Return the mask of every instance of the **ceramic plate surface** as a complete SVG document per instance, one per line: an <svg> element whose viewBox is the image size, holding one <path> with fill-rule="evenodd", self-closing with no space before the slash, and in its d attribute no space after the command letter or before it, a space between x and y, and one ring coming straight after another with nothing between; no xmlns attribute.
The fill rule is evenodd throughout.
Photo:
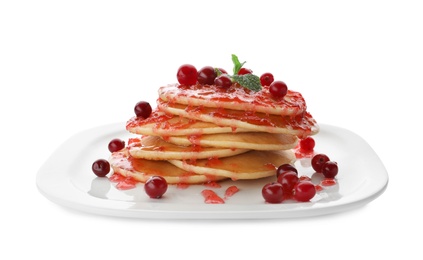
<svg viewBox="0 0 423 260"><path fill-rule="evenodd" d="M87 130L71 137L56 150L40 169L36 178L37 187L42 194L55 203L78 210L90 213L103 215L136 218L189 219L252 219L309 217L340 212L353 209L368 203L383 193L388 183L388 175L383 164L367 142L351 131L331 125L320 125L321 131L313 137L316 141L316 153L325 153L340 166L336 185L326 187L315 196L311 202L302 203L287 201L281 204L269 204L264 202L261 193L262 185L275 179L274 177L251 181L233 181L229 180L221 182L221 187L213 188L203 185L192 185L185 189L171 185L162 199L151 199L145 194L142 184L138 184L136 188L128 190L118 190L108 178L101 178L94 175L91 170L91 166L94 161L101 158L107 159L110 154L107 148L109 141L114 138L120 138L126 141L132 135L126 131L124 123L118 123ZM225 204L205 204L201 191L205 189L212 189L223 198L227 187L235 185L240 189L237 193L225 200ZM320 183L321 176L315 173L310 164L311 158L296 161L296 166L301 175L307 175L316 183Z"/></svg>

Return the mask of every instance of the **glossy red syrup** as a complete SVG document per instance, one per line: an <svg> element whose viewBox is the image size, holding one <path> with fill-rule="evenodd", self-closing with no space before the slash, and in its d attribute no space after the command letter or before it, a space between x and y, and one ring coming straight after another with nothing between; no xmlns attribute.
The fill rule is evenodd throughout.
<svg viewBox="0 0 423 260"><path fill-rule="evenodd" d="M125 177L125 176L115 173L113 175L109 177L109 180L112 182L118 182L122 181Z"/></svg>
<svg viewBox="0 0 423 260"><path fill-rule="evenodd" d="M325 186L333 186L337 184L337 181L335 179L331 178L325 178L325 179L321 181L320 185Z"/></svg>
<svg viewBox="0 0 423 260"><path fill-rule="evenodd" d="M172 108L181 109L188 113L187 117L194 119L200 119L201 115L206 115L214 117L218 119L232 120L236 120L255 125L273 128L275 127L280 128L286 128L303 132L300 137L301 138L306 137L317 130L317 123L310 113L306 112L292 116L283 116L260 113L252 111L234 110L229 110L222 108L201 108L201 113L194 112L191 107L173 103L167 103L158 99L158 106L162 109Z"/></svg>
<svg viewBox="0 0 423 260"><path fill-rule="evenodd" d="M144 119L145 118L137 117L133 117L126 123L126 127L129 128L152 123L163 123L174 117L171 115L165 114L156 110L154 110L150 115L149 117Z"/></svg>
<svg viewBox="0 0 423 260"><path fill-rule="evenodd" d="M191 127L197 121L184 118L179 118L173 115L163 113L158 111L159 110L154 110L151 116L145 119L137 117L133 117L127 121L126 126L127 131L128 129L138 127L150 124L154 124L153 131L157 131L159 129L165 130L169 130L186 129Z"/></svg>
<svg viewBox="0 0 423 260"><path fill-rule="evenodd" d="M190 135L189 134L188 139L192 145L196 146L200 146L201 135L197 134L195 135Z"/></svg>
<svg viewBox="0 0 423 260"><path fill-rule="evenodd" d="M206 166L210 167L217 166L222 164L221 159L220 161L218 157L210 157L206 163Z"/></svg>
<svg viewBox="0 0 423 260"><path fill-rule="evenodd" d="M274 99L269 90L269 86L264 86L261 91L252 91L235 83L229 89L223 89L214 85L207 85L207 86L199 84L189 86L176 84L163 87L159 89L159 94L164 94L169 97L181 97L215 101L218 103L235 103L245 105L248 107L286 107L286 109L292 110L295 114L306 110L306 104L304 99L300 93L295 91L289 90L284 99Z"/></svg>
<svg viewBox="0 0 423 260"><path fill-rule="evenodd" d="M204 109L203 106L188 106L186 109L187 112L194 114L196 113L199 114L203 113Z"/></svg>
<svg viewBox="0 0 423 260"><path fill-rule="evenodd" d="M222 186L217 182L213 181L209 181L205 183L204 182L204 186L211 188L219 188Z"/></svg>
<svg viewBox="0 0 423 260"><path fill-rule="evenodd" d="M304 175L299 177L299 181L311 181L311 178L307 176Z"/></svg>
<svg viewBox="0 0 423 260"><path fill-rule="evenodd" d="M294 149L294 152L297 159L310 158L312 158L315 154L314 150L312 151L305 151L298 146Z"/></svg>
<svg viewBox="0 0 423 260"><path fill-rule="evenodd" d="M209 189L206 189L201 192L201 193L204 198L204 202L207 204L223 204L225 203L223 199L217 195L214 191Z"/></svg>
<svg viewBox="0 0 423 260"><path fill-rule="evenodd" d="M323 187L320 185L315 185L316 191L317 192L319 192L323 190Z"/></svg>
<svg viewBox="0 0 423 260"><path fill-rule="evenodd" d="M126 190L135 188L137 183L138 183L135 179L129 176L128 177L121 175L117 173L114 173L113 175L109 177L109 180L112 182L116 183L116 188L120 190Z"/></svg>
<svg viewBox="0 0 423 260"><path fill-rule="evenodd" d="M276 170L277 167L273 164L272 163L268 163L264 165L265 168L269 170Z"/></svg>
<svg viewBox="0 0 423 260"><path fill-rule="evenodd" d="M129 138L128 141L128 146L141 146L141 138Z"/></svg>
<svg viewBox="0 0 423 260"><path fill-rule="evenodd" d="M239 191L239 188L237 186L233 185L233 186L228 187L225 192L224 199L226 200L231 197Z"/></svg>
<svg viewBox="0 0 423 260"><path fill-rule="evenodd" d="M190 185L186 183L179 183L175 185L177 186L176 187L179 189L187 189Z"/></svg>

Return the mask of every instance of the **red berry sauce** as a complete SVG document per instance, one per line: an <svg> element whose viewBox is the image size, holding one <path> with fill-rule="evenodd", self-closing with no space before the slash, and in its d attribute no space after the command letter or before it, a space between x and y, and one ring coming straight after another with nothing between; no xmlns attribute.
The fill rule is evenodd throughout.
<svg viewBox="0 0 423 260"><path fill-rule="evenodd" d="M109 177L109 180L112 182L116 183L116 188L120 190L126 190L135 188L137 183L138 183L135 179L129 176L127 177L117 173L114 173L113 175Z"/></svg>
<svg viewBox="0 0 423 260"><path fill-rule="evenodd" d="M219 196L212 190L208 189L206 189L201 192L201 193L204 198L204 202L207 204L223 204L225 203L223 199Z"/></svg>
<svg viewBox="0 0 423 260"><path fill-rule="evenodd" d="M231 197L239 191L239 188L237 186L233 185L231 186L230 186L226 189L224 197L225 201L226 200Z"/></svg>
<svg viewBox="0 0 423 260"><path fill-rule="evenodd" d="M205 183L204 182L204 186L211 188L220 188L221 186L220 184L214 181L209 181Z"/></svg>
<svg viewBox="0 0 423 260"><path fill-rule="evenodd" d="M337 183L336 179L332 178L326 178L320 182L320 185L323 186L333 186L337 184Z"/></svg>

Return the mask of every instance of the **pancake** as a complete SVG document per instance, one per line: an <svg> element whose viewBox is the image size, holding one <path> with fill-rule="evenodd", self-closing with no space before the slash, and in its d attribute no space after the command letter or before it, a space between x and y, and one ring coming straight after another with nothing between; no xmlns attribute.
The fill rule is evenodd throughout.
<svg viewBox="0 0 423 260"><path fill-rule="evenodd" d="M200 84L189 86L174 84L160 87L158 92L160 99L167 102L177 103L192 106L199 106L215 108L224 108L234 110L254 111L262 113L286 116L290 116L300 114L306 111L306 102L300 93L289 89L285 97L279 100L274 99L270 93L268 86L263 86L261 91L255 92L243 87L238 84L234 84L228 89L223 89L215 85L209 85L205 86Z"/></svg>
<svg viewBox="0 0 423 260"><path fill-rule="evenodd" d="M208 122L204 122L169 114L156 110L146 119L137 117L133 117L126 122L126 131L136 134L143 135L166 136L190 135L222 133L241 132L245 132L250 130L238 128L234 128L226 126L221 126Z"/></svg>
<svg viewBox="0 0 423 260"><path fill-rule="evenodd" d="M309 112L304 112L304 114L293 116L295 117L282 116L238 110L232 110L220 108L194 107L173 103L169 103L159 100L158 101L158 108L167 113L177 115L183 117L201 121L213 123L217 125L221 125L228 126L232 128L240 128L249 130L255 132L264 132L286 134L290 134L302 138L315 134L320 130L316 122Z"/></svg>
<svg viewBox="0 0 423 260"><path fill-rule="evenodd" d="M216 157L224 157L236 155L242 153L249 151L245 149L221 148L208 147L204 148L199 146L179 146L165 141L161 138L156 136L145 136L139 139L133 138L128 145L129 152L132 157L153 160L192 160Z"/></svg>
<svg viewBox="0 0 423 260"><path fill-rule="evenodd" d="M202 175L199 175L185 171L173 165L166 161L154 161L142 159L137 159L130 156L127 149L125 148L121 151L112 153L109 159L110 164L114 172L127 177L131 177L140 182L144 183L152 176L162 176L166 180L168 184L200 184L212 181L218 181L226 178L223 177Z"/></svg>
<svg viewBox="0 0 423 260"><path fill-rule="evenodd" d="M267 177L275 175L276 177L276 169L281 165L287 163L293 163L295 160L295 155L290 149L285 151L251 151L235 156L223 158L215 158L193 161L195 162L176 160L170 160L169 162L178 167L184 170L198 174L205 175L209 175L232 178L232 180L249 179L255 179Z"/></svg>
<svg viewBox="0 0 423 260"><path fill-rule="evenodd" d="M262 132L250 132L246 133L228 133L204 135L176 136L170 136L166 138L166 141L174 144L183 146L198 145L202 147L216 147L245 149L252 150L286 150L295 148L298 143L298 139L296 136L284 134L274 134Z"/></svg>

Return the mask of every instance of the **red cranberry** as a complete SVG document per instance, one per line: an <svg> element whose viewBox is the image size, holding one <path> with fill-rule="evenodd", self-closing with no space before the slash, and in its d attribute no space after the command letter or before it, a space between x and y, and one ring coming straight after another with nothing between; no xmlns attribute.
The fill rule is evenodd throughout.
<svg viewBox="0 0 423 260"><path fill-rule="evenodd" d="M217 75L215 70L214 68L210 66L207 66L202 68L198 71L197 78L198 82L203 85L210 85L214 84L214 81Z"/></svg>
<svg viewBox="0 0 423 260"><path fill-rule="evenodd" d="M338 173L338 166L336 162L332 161L326 161L322 166L322 167L321 171L323 175L327 178L335 178L335 177Z"/></svg>
<svg viewBox="0 0 423 260"><path fill-rule="evenodd" d="M312 182L308 181L301 181L297 183L294 188L294 194L293 198L297 201L302 202L307 202L309 201L315 196L316 192L316 188L314 184Z"/></svg>
<svg viewBox="0 0 423 260"><path fill-rule="evenodd" d="M163 177L159 176L151 176L146 182L144 186L145 191L150 198L161 198L167 190L168 186L167 182Z"/></svg>
<svg viewBox="0 0 423 260"><path fill-rule="evenodd" d="M263 186L262 191L262 195L266 202L271 203L280 203L283 201L284 197L283 191L282 184L281 184L277 182L271 182L273 183L268 183Z"/></svg>
<svg viewBox="0 0 423 260"><path fill-rule="evenodd" d="M218 69L221 73L222 74L228 74L226 70L222 68L218 68Z"/></svg>
<svg viewBox="0 0 423 260"><path fill-rule="evenodd" d="M187 64L185 64L180 66L177 72L177 79L180 84L184 85L188 85L188 86L196 84L197 80L197 70L193 65Z"/></svg>
<svg viewBox="0 0 423 260"><path fill-rule="evenodd" d="M315 144L315 140L311 137L310 136L300 140L299 145L300 145L300 149L305 152L312 152L314 150Z"/></svg>
<svg viewBox="0 0 423 260"><path fill-rule="evenodd" d="M260 80L262 86L270 86L270 85L274 80L274 78L272 74L270 73L265 73L261 75Z"/></svg>
<svg viewBox="0 0 423 260"><path fill-rule="evenodd" d="M286 172L281 175L277 178L277 181L282 184L283 190L285 194L292 194L292 191L299 180L299 178L296 172L290 171L291 172Z"/></svg>
<svg viewBox="0 0 423 260"><path fill-rule="evenodd" d="M125 141L121 140L122 139L114 138L116 139L113 139L109 142L108 147L109 151L113 153L121 150L125 147Z"/></svg>
<svg viewBox="0 0 423 260"><path fill-rule="evenodd" d="M238 72L238 75L241 75L252 74L253 71L250 69L245 68L241 68Z"/></svg>
<svg viewBox="0 0 423 260"><path fill-rule="evenodd" d="M215 85L220 87L224 89L229 88L232 84L232 82L229 76L225 74L223 74L215 78L214 83Z"/></svg>
<svg viewBox="0 0 423 260"><path fill-rule="evenodd" d="M298 170L293 165L289 164L283 164L279 166L276 171L276 177L278 177L282 174L289 171L292 171L298 174Z"/></svg>
<svg viewBox="0 0 423 260"><path fill-rule="evenodd" d="M92 165L92 170L96 176L97 175L99 177L105 177L110 171L110 164L107 160L103 159L97 159Z"/></svg>
<svg viewBox="0 0 423 260"><path fill-rule="evenodd" d="M315 155L314 155L311 162L312 166L312 167L316 172L321 173L323 164L330 160L328 156L324 154L317 154Z"/></svg>
<svg viewBox="0 0 423 260"><path fill-rule="evenodd" d="M288 90L287 86L284 82L280 81L275 81L271 83L269 87L269 91L272 96L277 99L281 99L282 98L287 94L287 90Z"/></svg>
<svg viewBox="0 0 423 260"><path fill-rule="evenodd" d="M140 117L145 119L149 117L152 112L152 109L149 103L145 101L141 101L137 103L134 108L134 111L137 117Z"/></svg>

